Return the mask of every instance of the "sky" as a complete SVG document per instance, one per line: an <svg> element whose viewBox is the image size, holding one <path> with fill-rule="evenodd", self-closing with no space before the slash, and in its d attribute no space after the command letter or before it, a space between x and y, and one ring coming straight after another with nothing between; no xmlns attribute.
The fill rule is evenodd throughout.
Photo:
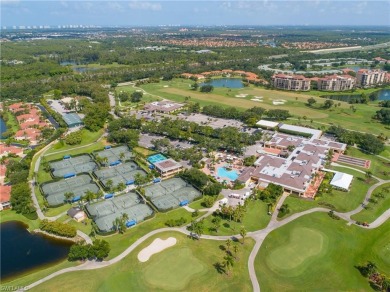
<svg viewBox="0 0 390 292"><path fill-rule="evenodd" d="M289 1L269 0L247 1L190 1L186 0L176 1L161 0L151 1L63 1L0 0L1 16L1 26L66 25L130 26L185 25L312 25L351 25L355 26L366 25L390 25L390 0L385 1L335 0L313 0Z"/></svg>

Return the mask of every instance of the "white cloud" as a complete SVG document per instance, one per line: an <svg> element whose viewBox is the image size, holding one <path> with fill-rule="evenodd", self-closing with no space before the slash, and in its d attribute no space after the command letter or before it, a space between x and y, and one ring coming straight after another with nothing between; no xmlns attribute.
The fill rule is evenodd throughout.
<svg viewBox="0 0 390 292"><path fill-rule="evenodd" d="M128 5L131 9L138 10L148 10L157 11L162 10L162 7L160 3L146 2L142 1L133 1L128 4Z"/></svg>

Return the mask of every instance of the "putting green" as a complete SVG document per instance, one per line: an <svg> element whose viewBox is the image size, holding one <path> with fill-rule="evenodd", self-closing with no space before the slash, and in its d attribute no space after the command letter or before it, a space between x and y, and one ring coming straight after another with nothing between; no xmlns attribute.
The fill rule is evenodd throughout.
<svg viewBox="0 0 390 292"><path fill-rule="evenodd" d="M170 291L175 290L184 290L190 281L194 276L207 270L201 261L193 255L190 248L185 247L179 249L175 248L166 250L156 255L148 261L143 274L144 280L147 284L153 287Z"/></svg>
<svg viewBox="0 0 390 292"><path fill-rule="evenodd" d="M267 256L266 261L269 268L275 272L290 276L296 276L300 274L309 266L312 261L326 253L329 240L326 235L316 230L302 227L298 227L292 231L288 242L272 250Z"/></svg>

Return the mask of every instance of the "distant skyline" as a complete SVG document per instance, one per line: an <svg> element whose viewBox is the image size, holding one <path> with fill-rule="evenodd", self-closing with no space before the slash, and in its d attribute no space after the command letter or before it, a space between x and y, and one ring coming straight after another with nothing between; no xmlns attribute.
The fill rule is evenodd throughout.
<svg viewBox="0 0 390 292"><path fill-rule="evenodd" d="M149 1L43 1L21 0L0 0L1 10L1 26L32 26L47 25L51 26L66 25L128 26L187 25L303 25L311 26L320 25L347 25L354 26L377 25L390 25L390 1L356 1L352 0L338 1L332 0L324 1L320 0L314 1L281 1L273 0L251 1Z"/></svg>

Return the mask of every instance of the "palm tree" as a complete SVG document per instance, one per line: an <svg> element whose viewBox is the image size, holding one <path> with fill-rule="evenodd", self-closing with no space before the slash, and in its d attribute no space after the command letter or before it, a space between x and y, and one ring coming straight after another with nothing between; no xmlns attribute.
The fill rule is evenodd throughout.
<svg viewBox="0 0 390 292"><path fill-rule="evenodd" d="M98 155L96 155L95 158L96 162L101 165L103 161L102 157L101 157Z"/></svg>
<svg viewBox="0 0 390 292"><path fill-rule="evenodd" d="M73 192L66 192L64 195L65 198L68 203L69 201L69 203L74 199L75 195Z"/></svg>
<svg viewBox="0 0 390 292"><path fill-rule="evenodd" d="M122 221L126 223L129 219L129 217L127 213L122 213L121 220Z"/></svg>
<svg viewBox="0 0 390 292"><path fill-rule="evenodd" d="M102 158L102 162L103 162L106 167L108 163L108 158L107 157L103 157L105 158Z"/></svg>
<svg viewBox="0 0 390 292"><path fill-rule="evenodd" d="M238 245L234 245L233 248L233 249L235 256L236 261L237 259L237 254L239 250L239 249Z"/></svg>
<svg viewBox="0 0 390 292"><path fill-rule="evenodd" d="M124 151L123 153L122 151L119 155L120 160L123 162L125 157Z"/></svg>
<svg viewBox="0 0 390 292"><path fill-rule="evenodd" d="M245 226L242 226L240 232L241 237L242 235L242 244L246 243L245 242L245 238L247 234L247 232L245 228L243 227Z"/></svg>
<svg viewBox="0 0 390 292"><path fill-rule="evenodd" d="M231 269L234 265L234 261L232 256L228 254L224 258L224 266L225 266L227 271L227 275L230 275L230 271Z"/></svg>
<svg viewBox="0 0 390 292"><path fill-rule="evenodd" d="M106 183L106 187L110 190L109 191L112 189L113 185L113 181L110 179L108 179Z"/></svg>
<svg viewBox="0 0 390 292"><path fill-rule="evenodd" d="M368 181L369 180L372 178L372 172L368 170L368 171L365 172L365 175Z"/></svg>
<svg viewBox="0 0 390 292"><path fill-rule="evenodd" d="M213 225L214 223L214 228L217 233L218 231L218 230L221 225L221 218L219 217L215 217L212 221Z"/></svg>
<svg viewBox="0 0 390 292"><path fill-rule="evenodd" d="M232 243L232 240L231 239L227 239L226 242L226 246L228 251L230 252L230 248Z"/></svg>

